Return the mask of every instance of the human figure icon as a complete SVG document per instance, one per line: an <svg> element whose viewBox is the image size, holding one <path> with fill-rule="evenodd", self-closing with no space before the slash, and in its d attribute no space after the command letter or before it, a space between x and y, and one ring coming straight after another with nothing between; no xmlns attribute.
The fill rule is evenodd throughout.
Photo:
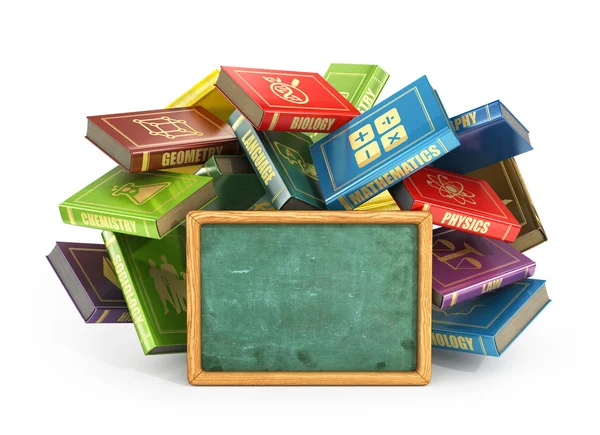
<svg viewBox="0 0 600 435"><path fill-rule="evenodd" d="M181 309L178 300L174 300L171 295L167 286L167 282L164 278L164 272L160 269L157 268L155 263L151 258L148 261L150 267L149 272L149 276L153 279L156 290L160 298L162 303L165 310L165 315L168 314L169 310L167 303L168 301L174 307L177 313L179 313Z"/></svg>
<svg viewBox="0 0 600 435"><path fill-rule="evenodd" d="M160 265L160 269L162 273L167 285L170 290L171 296L173 300L177 302L176 310L179 315L182 306L180 304L181 297L179 295L181 292L180 288L181 284L181 280L179 280L179 275L174 266L168 263L167 257L163 255L159 258L161 258L162 264ZM185 281L183 281L183 294L185 294ZM184 312L186 310L185 305L183 305Z"/></svg>

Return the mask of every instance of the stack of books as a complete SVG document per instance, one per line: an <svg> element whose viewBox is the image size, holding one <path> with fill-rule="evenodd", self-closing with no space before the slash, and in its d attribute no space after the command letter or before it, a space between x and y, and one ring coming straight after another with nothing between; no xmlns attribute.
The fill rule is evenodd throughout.
<svg viewBox="0 0 600 435"><path fill-rule="evenodd" d="M64 223L100 229L104 244L59 242L47 257L86 323L134 323L144 354L186 352L186 214L196 210L317 210L345 210L348 214L369 210L422 210L430 212L436 228L433 232L433 346L499 357L550 300L543 280L531 279L537 264L522 253L548 240L514 157L532 149L527 128L498 100L449 119L439 96L425 75L376 104L390 76L378 65L332 64L323 77L316 73L221 66L164 109L88 117L87 139L119 165L60 204L59 209Z"/></svg>

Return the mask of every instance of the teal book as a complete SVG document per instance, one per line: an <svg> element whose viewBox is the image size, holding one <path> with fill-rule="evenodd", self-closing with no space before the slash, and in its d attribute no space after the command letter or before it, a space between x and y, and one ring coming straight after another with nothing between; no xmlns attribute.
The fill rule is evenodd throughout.
<svg viewBox="0 0 600 435"><path fill-rule="evenodd" d="M375 103L389 78L389 74L377 65L353 64L332 63L323 77L330 84L345 98L362 113L371 108ZM311 140L315 142L325 137L327 133L308 133Z"/></svg>
<svg viewBox="0 0 600 435"><path fill-rule="evenodd" d="M120 167L116 167L59 205L60 214L64 222L68 224L89 227L148 238L159 239L185 220L188 211L198 210L215 197L212 178L185 174L160 171L152 172L130 173Z"/></svg>
<svg viewBox="0 0 600 435"><path fill-rule="evenodd" d="M277 131L257 131L247 119L237 110L230 116L229 121L249 161L267 193L269 200L277 210L313 210L325 208L315 170L308 147L312 143L307 134Z"/></svg>
<svg viewBox="0 0 600 435"><path fill-rule="evenodd" d="M507 286L495 292L489 293L442 310L434 306L432 317L432 344L434 348L442 348L491 356L500 356L518 336L547 305L550 301L546 288L546 280L527 279Z"/></svg>
<svg viewBox="0 0 600 435"><path fill-rule="evenodd" d="M254 206L257 201L265 195L265 191L262 184L245 156L213 156L195 173L198 175L213 177L213 182L216 198L212 201L202 208L202 210L247 210Z"/></svg>
<svg viewBox="0 0 600 435"><path fill-rule="evenodd" d="M143 350L146 355L165 353L185 352L187 340L186 315L187 310L186 291L186 229L180 226L160 240L150 239L105 231L101 232L103 238Z"/></svg>

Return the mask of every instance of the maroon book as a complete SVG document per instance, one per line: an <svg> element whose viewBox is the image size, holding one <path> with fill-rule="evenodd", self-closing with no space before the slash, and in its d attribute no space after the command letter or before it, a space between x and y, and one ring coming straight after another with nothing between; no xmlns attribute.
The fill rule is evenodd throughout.
<svg viewBox="0 0 600 435"><path fill-rule="evenodd" d="M96 244L58 242L47 258L86 323L131 323L132 321L111 262L104 244Z"/></svg>
<svg viewBox="0 0 600 435"><path fill-rule="evenodd" d="M86 138L93 143L129 172L142 172L203 164L214 155L230 155L239 153L239 142L230 126L201 107L186 107L88 117L88 128Z"/></svg>

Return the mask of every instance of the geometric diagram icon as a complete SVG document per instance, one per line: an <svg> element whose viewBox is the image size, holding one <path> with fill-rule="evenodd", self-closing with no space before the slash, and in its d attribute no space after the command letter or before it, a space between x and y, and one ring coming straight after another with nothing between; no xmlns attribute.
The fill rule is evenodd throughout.
<svg viewBox="0 0 600 435"><path fill-rule="evenodd" d="M192 127L188 125L186 120L179 120L173 119L167 116L162 116L164 117L141 120L143 119L134 119L133 122L140 125L146 129L151 136L162 136L168 139L173 139L192 135L201 136L204 134L196 130Z"/></svg>

